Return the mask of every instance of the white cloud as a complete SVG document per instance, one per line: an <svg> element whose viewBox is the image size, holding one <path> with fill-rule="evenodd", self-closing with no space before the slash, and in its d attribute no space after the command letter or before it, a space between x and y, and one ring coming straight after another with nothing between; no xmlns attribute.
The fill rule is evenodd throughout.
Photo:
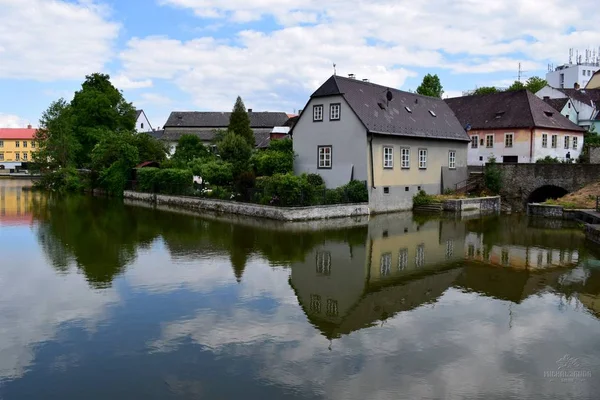
<svg viewBox="0 0 600 400"><path fill-rule="evenodd" d="M167 97L157 93L142 93L139 100L134 103L141 105L168 105L172 103L171 99Z"/></svg>
<svg viewBox="0 0 600 400"><path fill-rule="evenodd" d="M0 113L0 128L26 128L29 123L28 121L16 115L4 114Z"/></svg>
<svg viewBox="0 0 600 400"><path fill-rule="evenodd" d="M0 78L31 79L45 81L60 79L81 79L87 74L100 71L111 56L113 42L116 38L119 30L119 25L108 20L106 9L91 0L82 0L76 3L59 0L0 0Z"/></svg>
<svg viewBox="0 0 600 400"><path fill-rule="evenodd" d="M121 90L126 89L135 89L148 88L153 86L153 82L149 79L141 80L133 80L126 76L122 75L119 75L111 79L111 82L116 88Z"/></svg>

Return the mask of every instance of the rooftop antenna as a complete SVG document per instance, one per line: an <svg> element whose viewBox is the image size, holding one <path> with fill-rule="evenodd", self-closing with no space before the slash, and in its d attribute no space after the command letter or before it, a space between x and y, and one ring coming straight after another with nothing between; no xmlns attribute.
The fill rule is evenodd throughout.
<svg viewBox="0 0 600 400"><path fill-rule="evenodd" d="M334 76L336 76L337 75L336 66L335 62L334 64L333 62Z"/></svg>
<svg viewBox="0 0 600 400"><path fill-rule="evenodd" d="M573 48L570 48L569 51L569 64L572 64L573 52Z"/></svg>
<svg viewBox="0 0 600 400"><path fill-rule="evenodd" d="M527 72L522 70L522 65L520 62L518 65L518 74L517 78L518 82L521 82L521 79L525 77L524 72Z"/></svg>

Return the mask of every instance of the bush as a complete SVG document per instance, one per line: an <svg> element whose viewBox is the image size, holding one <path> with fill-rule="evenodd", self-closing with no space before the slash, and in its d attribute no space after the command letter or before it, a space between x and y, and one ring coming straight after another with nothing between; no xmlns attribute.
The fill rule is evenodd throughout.
<svg viewBox="0 0 600 400"><path fill-rule="evenodd" d="M291 139L283 139L279 140L274 140L270 141L269 145L268 150L273 151L277 151L281 152L292 153L293 155L293 143Z"/></svg>
<svg viewBox="0 0 600 400"><path fill-rule="evenodd" d="M491 157L485 167L484 174L484 181L486 188L496 195L500 192L502 183L502 173L498 167L496 163L496 159L493 157Z"/></svg>
<svg viewBox="0 0 600 400"><path fill-rule="evenodd" d="M229 131L217 145L219 155L221 156L222 160L235 164L247 164L252 154L252 148L243 137Z"/></svg>
<svg viewBox="0 0 600 400"><path fill-rule="evenodd" d="M306 177L307 180L310 185L317 186L321 186L325 185L325 183L323 179L320 175L316 174L307 174Z"/></svg>
<svg viewBox="0 0 600 400"><path fill-rule="evenodd" d="M180 169L168 169L144 168L137 171L137 191L167 194L187 194L192 190L193 178L192 171Z"/></svg>
<svg viewBox="0 0 600 400"><path fill-rule="evenodd" d="M84 187L82 180L77 170L71 167L67 167L56 170L43 175L40 181L36 182L35 186L57 192L78 192L83 191Z"/></svg>
<svg viewBox="0 0 600 400"><path fill-rule="evenodd" d="M435 202L435 197L433 196L428 195L424 190L420 190L413 198L413 207L415 207L427 205L432 203Z"/></svg>
<svg viewBox="0 0 600 400"><path fill-rule="evenodd" d="M264 150L255 154L251 160L257 175L262 176L271 176L275 174L285 174L293 172L293 164L294 158L293 153L289 152L268 150Z"/></svg>
<svg viewBox="0 0 600 400"><path fill-rule="evenodd" d="M137 182L136 190L142 192L154 192L154 186L157 173L159 169L157 168L142 168L137 170Z"/></svg>
<svg viewBox="0 0 600 400"><path fill-rule="evenodd" d="M339 188L335 189L327 189L325 193L325 204L331 205L335 204L339 204L343 203L344 197L345 195L343 189Z"/></svg>
<svg viewBox="0 0 600 400"><path fill-rule="evenodd" d="M233 168L232 164L221 160L213 160L206 162L197 159L190 163L190 166L194 175L199 176L203 179L203 182L207 182L210 184L218 186L231 186L233 182Z"/></svg>
<svg viewBox="0 0 600 400"><path fill-rule="evenodd" d="M538 159L536 161L537 164L558 164L562 162L558 159L559 158L548 156L546 156L546 157Z"/></svg>
<svg viewBox="0 0 600 400"><path fill-rule="evenodd" d="M365 183L359 181L353 180L346 185L342 187L346 194L347 198L350 203L359 203L368 202L368 191Z"/></svg>

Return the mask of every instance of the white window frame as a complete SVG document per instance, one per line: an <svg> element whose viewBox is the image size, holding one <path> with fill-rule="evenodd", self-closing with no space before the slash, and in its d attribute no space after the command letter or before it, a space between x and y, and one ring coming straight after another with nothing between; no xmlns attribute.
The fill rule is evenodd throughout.
<svg viewBox="0 0 600 400"><path fill-rule="evenodd" d="M513 148L514 146L514 133L505 133L504 142L505 148ZM510 146L507 144L509 136L511 138L510 141Z"/></svg>
<svg viewBox="0 0 600 400"><path fill-rule="evenodd" d="M569 149L570 147L570 135L569 137L568 135L564 137L564 149Z"/></svg>
<svg viewBox="0 0 600 400"><path fill-rule="evenodd" d="M428 151L427 149L419 149L419 169L423 169L423 170L427 169L427 165Z"/></svg>
<svg viewBox="0 0 600 400"><path fill-rule="evenodd" d="M334 103L330 104L330 121L339 121L341 117L341 103Z"/></svg>
<svg viewBox="0 0 600 400"><path fill-rule="evenodd" d="M383 168L386 169L393 169L394 165L394 150L393 146L383 146Z"/></svg>
<svg viewBox="0 0 600 400"><path fill-rule="evenodd" d="M473 149L477 149L479 146L479 135L472 135L471 138L471 148ZM475 139L477 140L472 140Z"/></svg>
<svg viewBox="0 0 600 400"><path fill-rule="evenodd" d="M423 244L419 244L416 249L415 262L415 266L416 268L420 268L424 266L425 262L425 254L424 249L425 245Z"/></svg>
<svg viewBox="0 0 600 400"><path fill-rule="evenodd" d="M28 145L27 141L23 141L23 148L27 148L28 146Z"/></svg>
<svg viewBox="0 0 600 400"><path fill-rule="evenodd" d="M487 135L486 136L486 144L485 142L486 148L494 148L494 136L493 134L489 134ZM491 137L491 146L489 143L488 139L490 139Z"/></svg>
<svg viewBox="0 0 600 400"><path fill-rule="evenodd" d="M449 169L456 169L456 151L454 150L450 150L448 156L448 163Z"/></svg>
<svg viewBox="0 0 600 400"><path fill-rule="evenodd" d="M548 146L548 134L544 133L542 135L542 148L547 148Z"/></svg>
<svg viewBox="0 0 600 400"><path fill-rule="evenodd" d="M30 146L31 148L35 148L36 146L35 141L31 141Z"/></svg>
<svg viewBox="0 0 600 400"><path fill-rule="evenodd" d="M20 161L20 153L16 152L15 155L15 161Z"/></svg>
<svg viewBox="0 0 600 400"><path fill-rule="evenodd" d="M24 161L28 161L28 155L25 151L22 155L22 160Z"/></svg>
<svg viewBox="0 0 600 400"><path fill-rule="evenodd" d="M578 149L578 138L579 137L575 136L573 138L573 149L576 150Z"/></svg>
<svg viewBox="0 0 600 400"><path fill-rule="evenodd" d="M20 148L20 141L16 140L18 141L15 141L15 148Z"/></svg>
<svg viewBox="0 0 600 400"><path fill-rule="evenodd" d="M404 270L409 267L408 266L408 248L404 248L399 251L398 266L398 270L400 271Z"/></svg>
<svg viewBox="0 0 600 400"><path fill-rule="evenodd" d="M323 106L322 104L320 105L314 105L313 108L313 122L322 122L323 120Z"/></svg>
<svg viewBox="0 0 600 400"><path fill-rule="evenodd" d="M557 148L558 142L558 135L552 135L551 138L551 148Z"/></svg>
<svg viewBox="0 0 600 400"><path fill-rule="evenodd" d="M385 277L385 276L389 276L391 273L392 255L393 254L389 252L381 255L380 264L380 276Z"/></svg>
<svg viewBox="0 0 600 400"><path fill-rule="evenodd" d="M410 169L410 148L404 147L402 147L400 151L401 151L401 168L404 169Z"/></svg>
<svg viewBox="0 0 600 400"><path fill-rule="evenodd" d="M4 148L4 141L2 140L0 140L0 148Z"/></svg>
<svg viewBox="0 0 600 400"><path fill-rule="evenodd" d="M4 161L4 153L2 152L0 152L0 161Z"/></svg>
<svg viewBox="0 0 600 400"><path fill-rule="evenodd" d="M334 146L329 145L326 145L322 146L318 146L318 169L331 169L332 167L332 151L333 153L332 147ZM322 152L323 150L323 159L321 158ZM328 153L324 150L329 149ZM328 155L329 157L326 156Z"/></svg>
<svg viewBox="0 0 600 400"><path fill-rule="evenodd" d="M331 273L331 253L328 251L318 251L316 257L316 270L317 274L322 275L329 276Z"/></svg>

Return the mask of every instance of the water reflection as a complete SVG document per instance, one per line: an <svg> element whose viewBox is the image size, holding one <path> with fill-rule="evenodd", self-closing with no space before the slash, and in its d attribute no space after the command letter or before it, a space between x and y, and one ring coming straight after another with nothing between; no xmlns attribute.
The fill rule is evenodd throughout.
<svg viewBox="0 0 600 400"><path fill-rule="evenodd" d="M165 213L146 207L128 207L119 202L87 197L55 198L42 196L30 201L34 225L17 227L9 234L0 228L0 252L7 255L0 272L0 398L39 398L50 392L61 398L148 398L502 398L591 398L600 388L598 380L587 380L572 386L543 379L543 371L556 369L556 361L568 353L583 359L595 372L600 364L599 319L600 270L593 266L597 259L580 230L566 225L554 226L519 217L460 220L421 219L408 214L378 216L370 219L301 224L291 227L265 221Z"/></svg>
<svg viewBox="0 0 600 400"><path fill-rule="evenodd" d="M31 209L31 202L38 194L30 190L32 183L28 181L20 181L3 179L2 184L0 184L0 226L12 226L31 225L33 221Z"/></svg>

